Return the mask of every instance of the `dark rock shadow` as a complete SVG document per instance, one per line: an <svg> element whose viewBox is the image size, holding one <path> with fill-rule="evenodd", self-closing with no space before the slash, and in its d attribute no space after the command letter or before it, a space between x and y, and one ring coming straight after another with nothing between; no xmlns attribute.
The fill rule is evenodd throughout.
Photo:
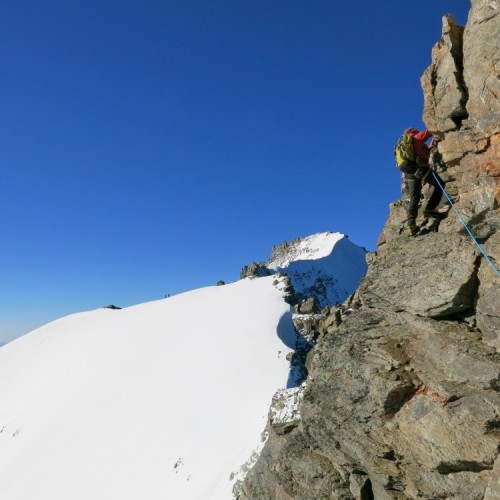
<svg viewBox="0 0 500 500"><path fill-rule="evenodd" d="M290 364L290 370L287 381L286 388L292 388L297 387L307 378L308 374L305 364L307 355L315 344L297 333L292 320L292 313L288 311L280 320L277 329L277 334L280 339L286 346L294 351Z"/></svg>

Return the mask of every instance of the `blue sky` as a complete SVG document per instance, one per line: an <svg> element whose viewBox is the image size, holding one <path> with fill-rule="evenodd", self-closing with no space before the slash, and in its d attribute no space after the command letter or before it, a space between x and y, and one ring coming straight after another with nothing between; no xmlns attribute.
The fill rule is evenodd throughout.
<svg viewBox="0 0 500 500"><path fill-rule="evenodd" d="M421 125L423 100L419 78L430 62L432 45L441 37L441 16L451 11L463 26L471 3L467 0L438 0L426 2L356 0L341 2L333 0L109 0L4 0L0 6L1 120L0 245L0 341L4 341L64 315L111 304L126 306L226 280L235 281L244 265L269 258L272 245L301 236L329 230L347 233L352 241L373 250L392 201L399 198L399 177L393 165L392 148L403 128Z"/></svg>

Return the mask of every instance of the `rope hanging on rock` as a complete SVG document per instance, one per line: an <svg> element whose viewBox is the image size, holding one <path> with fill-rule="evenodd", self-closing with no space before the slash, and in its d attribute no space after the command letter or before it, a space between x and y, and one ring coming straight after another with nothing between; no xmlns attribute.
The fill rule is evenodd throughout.
<svg viewBox="0 0 500 500"><path fill-rule="evenodd" d="M445 195L448 201L454 210L458 217L458 218L463 225L474 242L495 272L500 278L500 273L499 271L478 242L470 230L455 206L447 192L440 182L437 176L433 170L432 173L434 178L441 189Z"/></svg>

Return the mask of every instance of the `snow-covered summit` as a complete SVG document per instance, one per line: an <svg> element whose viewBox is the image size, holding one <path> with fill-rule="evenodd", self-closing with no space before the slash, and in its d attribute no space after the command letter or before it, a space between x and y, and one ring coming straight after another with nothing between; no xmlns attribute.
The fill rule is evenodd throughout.
<svg viewBox="0 0 500 500"><path fill-rule="evenodd" d="M281 272L288 275L298 298L314 297L320 307L331 306L337 303L342 303L357 287L367 271L366 250L351 242L346 235L340 233L324 232L301 238L273 247L272 256L265 266L270 273Z"/></svg>
<svg viewBox="0 0 500 500"><path fill-rule="evenodd" d="M272 255L267 264L268 268L273 269L286 268L292 261L303 260L314 260L324 258L331 254L336 243L346 236L341 233L323 232L294 240L289 244L285 242L280 245L273 247Z"/></svg>

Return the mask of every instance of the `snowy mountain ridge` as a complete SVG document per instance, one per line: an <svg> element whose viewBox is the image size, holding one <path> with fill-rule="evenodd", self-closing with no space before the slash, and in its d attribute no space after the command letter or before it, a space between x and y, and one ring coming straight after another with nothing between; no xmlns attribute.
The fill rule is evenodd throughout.
<svg viewBox="0 0 500 500"><path fill-rule="evenodd" d="M8 500L79 500L116 498L131 500L174 498L178 500L217 500L233 498L235 488L255 462L265 442L270 405L275 393L287 401L280 412L270 412L275 425L287 426L287 419L298 418L296 408L300 392L288 384L293 368L290 362L299 338L293 324L291 307L286 301L288 279L282 274L256 279L244 279L228 285L203 288L168 298L123 309L103 309L71 315L44 326L0 348L0 471L0 498ZM299 286L300 271L306 271L316 280L317 270L335 272L327 267L336 262L344 268L352 257L355 263L361 253L342 234L324 233L303 240L292 253L297 260L279 261Z"/></svg>
<svg viewBox="0 0 500 500"><path fill-rule="evenodd" d="M271 257L268 262L245 267L242 272L242 276L260 276L278 273L286 274L289 278L295 294L297 302L313 296L319 309L343 302L357 287L361 279L367 272L366 255L366 250L352 243L347 236L341 233L324 232L301 238L298 238L289 243L285 242L273 248Z"/></svg>
<svg viewBox="0 0 500 500"><path fill-rule="evenodd" d="M326 257L332 253L336 243L343 239L344 235L341 233L324 232L296 239L289 244L285 242L280 245L273 247L272 254L267 264L268 268L272 269L285 268L289 266L292 261L305 260L313 260Z"/></svg>

